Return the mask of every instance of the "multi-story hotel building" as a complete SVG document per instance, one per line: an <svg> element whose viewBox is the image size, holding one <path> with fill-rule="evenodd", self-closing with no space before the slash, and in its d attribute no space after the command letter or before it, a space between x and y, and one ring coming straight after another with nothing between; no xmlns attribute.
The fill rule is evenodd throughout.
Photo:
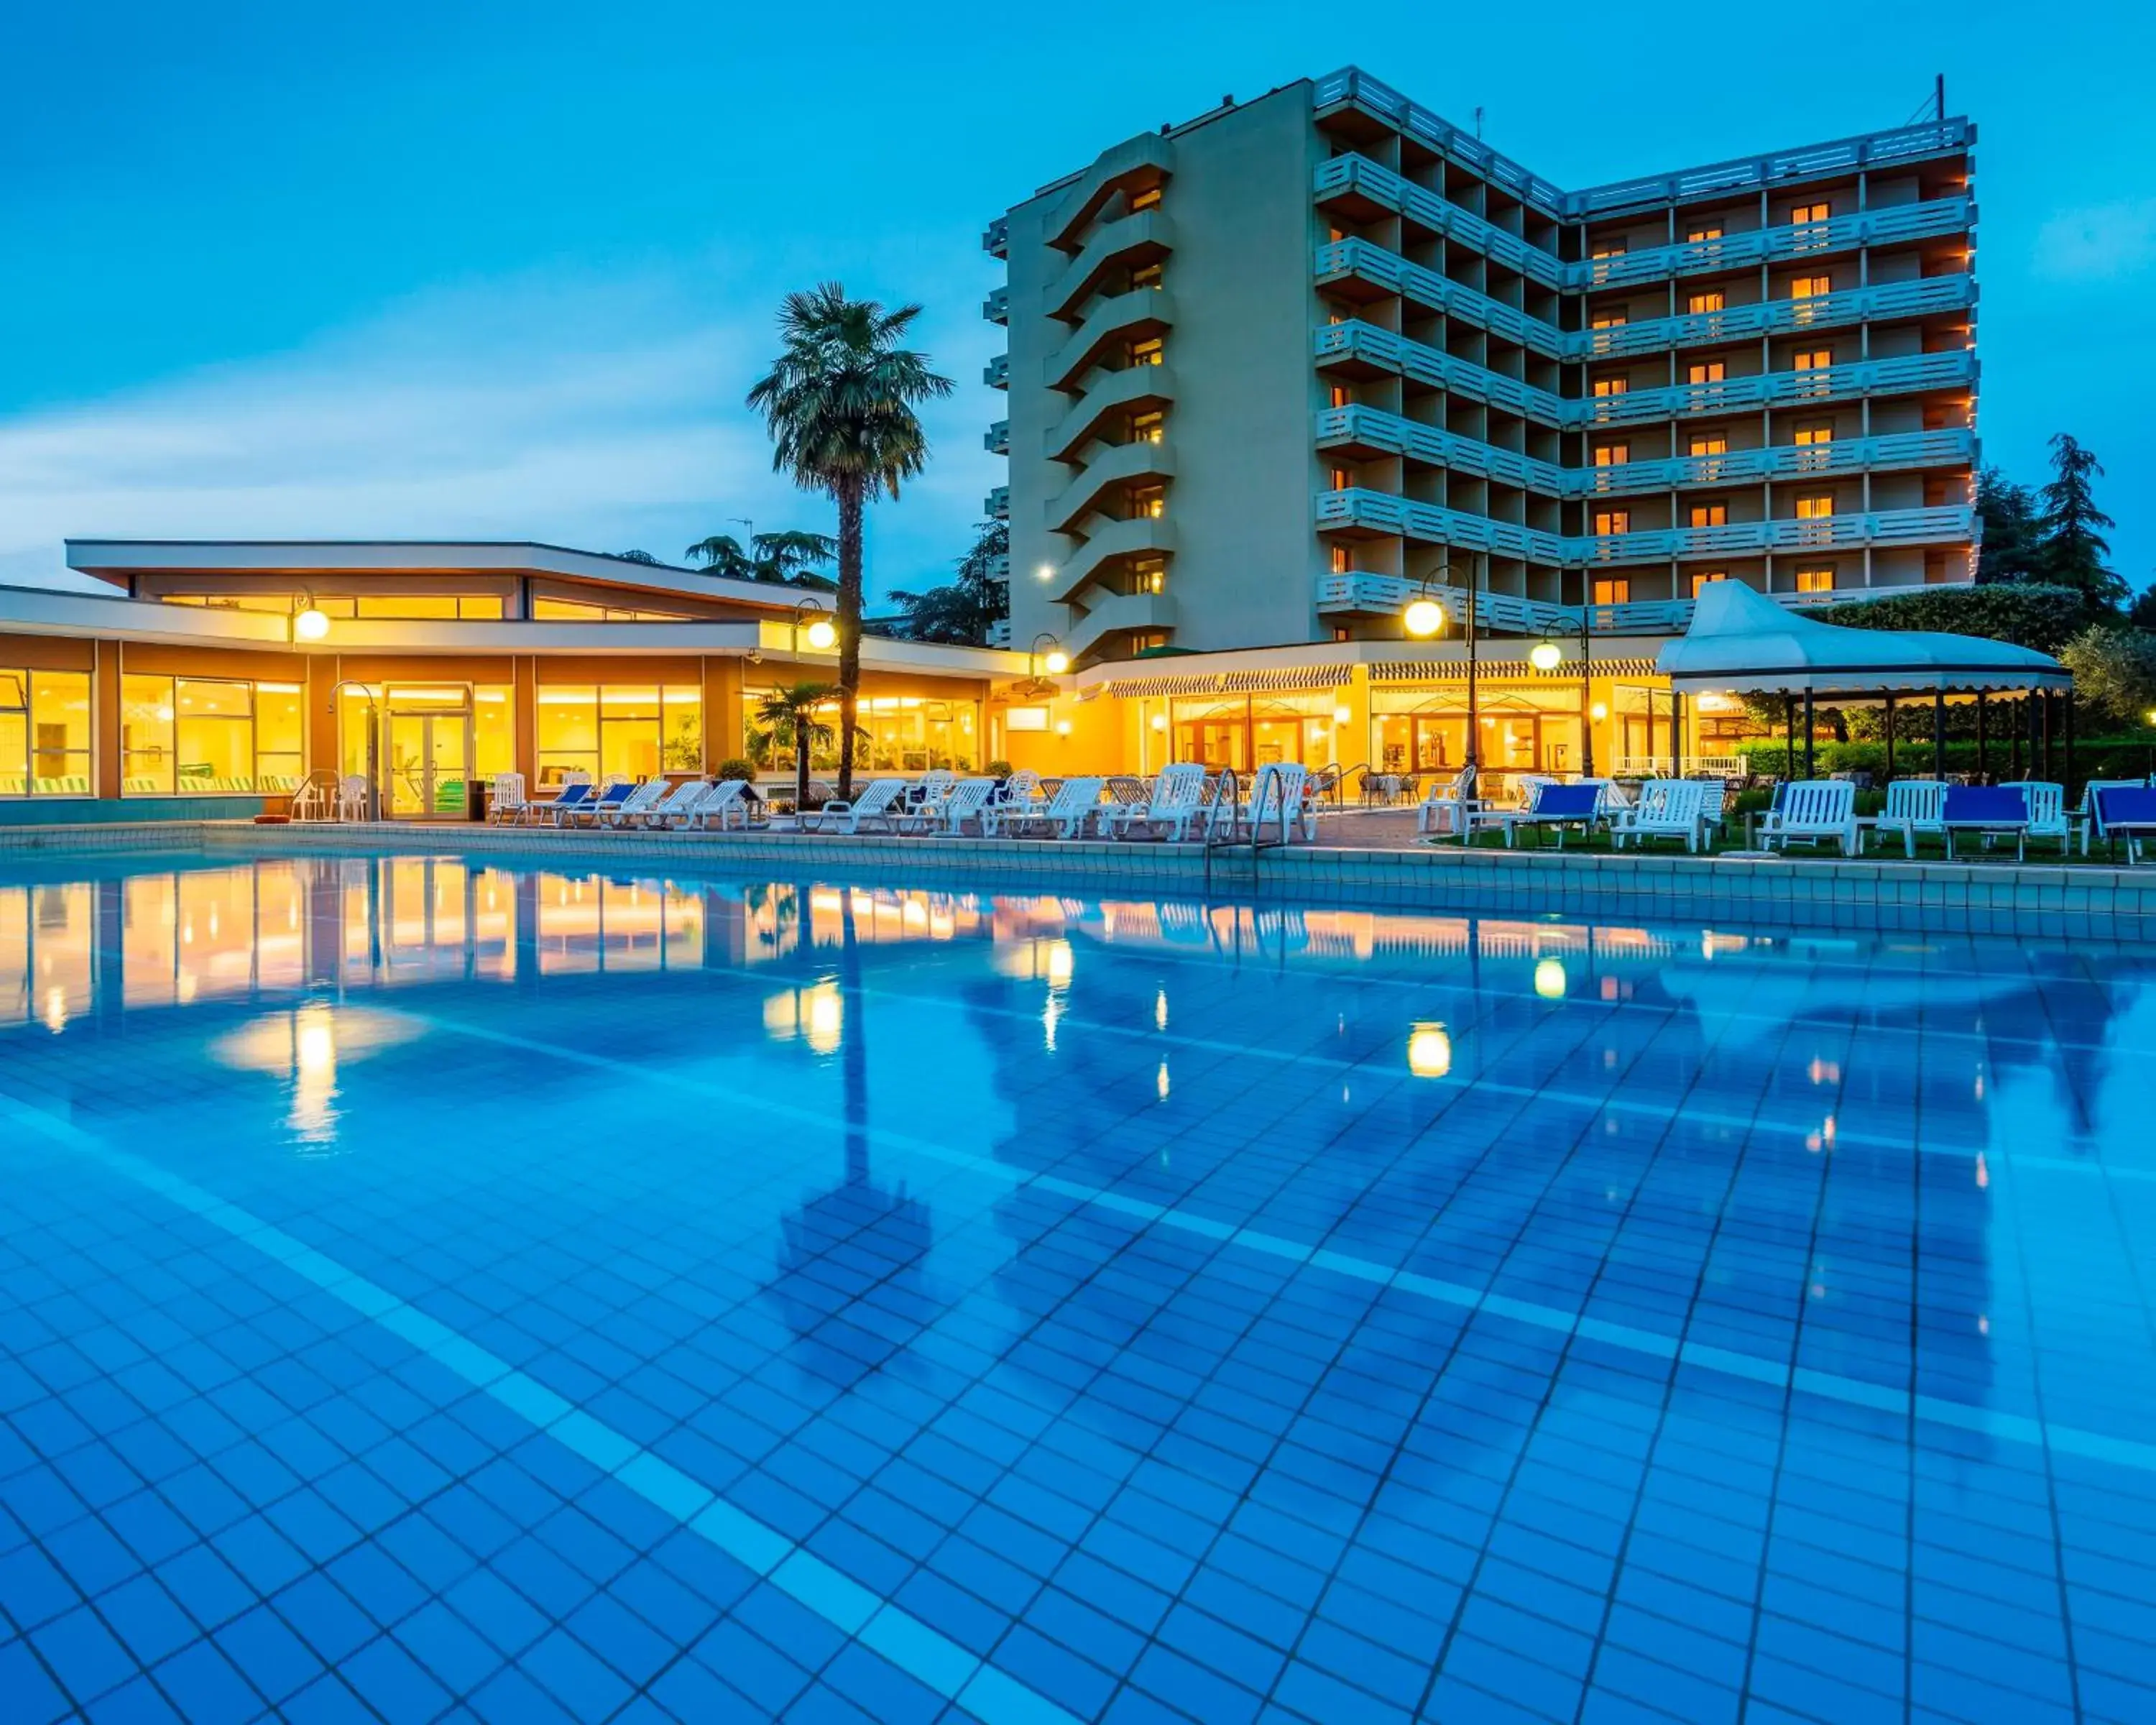
<svg viewBox="0 0 2156 1725"><path fill-rule="evenodd" d="M1792 603L1972 578L1975 370L1971 125L1957 118L1578 190L1563 191L1353 69L1121 142L997 218L983 242L1009 270L984 309L1009 335L986 381L1009 394L988 444L1009 455L1009 485L989 501L1010 521L1012 641L1053 635L1081 669L1152 654L1399 640L1403 607L1426 588L1481 589L1485 629L1559 633L1589 606L1596 630L1650 635L1678 629L1704 583L1735 578Z"/></svg>

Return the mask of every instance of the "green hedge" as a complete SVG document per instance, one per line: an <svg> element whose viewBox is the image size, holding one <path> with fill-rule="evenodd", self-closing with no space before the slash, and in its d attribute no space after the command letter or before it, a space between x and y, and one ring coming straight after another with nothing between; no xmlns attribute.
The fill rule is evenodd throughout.
<svg viewBox="0 0 2156 1725"><path fill-rule="evenodd" d="M2074 778L2076 783L2089 778L2143 778L2151 771L2153 743L2148 739L2098 738L2076 741L2074 751ZM1885 774L1887 750L1883 742L1818 742L1814 750L1815 771L1821 777L1838 772L1867 771L1877 776ZM1752 772L1781 776L1788 771L1788 744L1781 738L1754 738L1739 742L1737 750ZM1928 774L1933 771L1931 742L1897 742L1894 766L1897 776ZM1974 773L1978 764L1974 742L1949 742L1945 751L1948 773ZM2010 776L2014 759L2011 739L1993 739L1986 750L1987 769L1995 777ZM2023 776L2037 777L2041 765L2041 751L2033 761L2025 744ZM2053 766L2056 774L2066 772L2063 740L2054 738ZM1797 742L1796 772L1803 773L1802 739Z"/></svg>

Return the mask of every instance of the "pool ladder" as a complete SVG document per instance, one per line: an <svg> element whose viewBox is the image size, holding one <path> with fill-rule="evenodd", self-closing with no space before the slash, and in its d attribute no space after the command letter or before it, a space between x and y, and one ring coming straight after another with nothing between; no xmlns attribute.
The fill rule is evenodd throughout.
<svg viewBox="0 0 2156 1725"><path fill-rule="evenodd" d="M1257 856L1264 850L1287 845L1296 812L1288 807L1284 777L1273 764L1260 768L1252 781L1247 817L1243 806L1240 775L1233 768L1224 768L1217 780L1214 798L1206 813L1204 836L1205 878L1209 889L1212 884L1214 853L1248 850L1254 879ZM1268 820L1277 822L1278 837L1269 839L1264 836Z"/></svg>

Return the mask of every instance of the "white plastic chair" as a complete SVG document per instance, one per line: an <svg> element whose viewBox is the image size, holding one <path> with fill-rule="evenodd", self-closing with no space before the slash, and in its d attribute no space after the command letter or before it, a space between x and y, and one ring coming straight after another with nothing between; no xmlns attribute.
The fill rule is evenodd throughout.
<svg viewBox="0 0 2156 1725"><path fill-rule="evenodd" d="M593 824L620 828L641 819L666 800L674 788L663 778L638 783L619 803L603 803L593 811Z"/></svg>
<svg viewBox="0 0 2156 1725"><path fill-rule="evenodd" d="M1612 850L1622 850L1629 840L1643 847L1650 839L1682 839L1689 853L1697 854L1705 842L1707 783L1695 780L1653 779L1643 783L1635 803L1615 814L1611 826Z"/></svg>
<svg viewBox="0 0 2156 1725"><path fill-rule="evenodd" d="M1050 836L1063 839L1083 838L1088 823L1101 810L1101 796L1105 781L1097 776L1065 778L1050 798L1033 807L992 806L983 812L983 831L992 835L1008 831L1011 836L1020 836L1020 829L1039 825Z"/></svg>
<svg viewBox="0 0 2156 1725"><path fill-rule="evenodd" d="M909 788L906 779L881 778L871 781L853 800L828 802L819 809L803 812L796 818L801 830L813 832L834 831L852 835L860 834L864 822L881 821L887 830L895 831L898 803Z"/></svg>
<svg viewBox="0 0 2156 1725"><path fill-rule="evenodd" d="M2030 818L2024 839L2056 839L2061 856L2068 855L2072 829L2064 806L2064 786L2057 783L2022 781L2008 783L2001 788L2020 790L2028 806Z"/></svg>
<svg viewBox="0 0 2156 1725"><path fill-rule="evenodd" d="M932 836L959 836L967 820L980 820L986 831L985 812L997 784L993 778L979 778L960 780L934 802L898 814L894 823L895 830Z"/></svg>
<svg viewBox="0 0 2156 1725"><path fill-rule="evenodd" d="M1129 838L1134 827L1143 825L1178 841L1187 839L1191 822L1204 816L1207 771L1200 762L1178 762L1164 768L1156 779L1147 798L1142 804L1128 804L1111 812L1106 823L1115 837Z"/></svg>
<svg viewBox="0 0 2156 1725"><path fill-rule="evenodd" d="M727 830L737 825L746 830L757 806L752 786L745 780L722 780L709 787L706 796L683 820L684 828Z"/></svg>
<svg viewBox="0 0 2156 1725"><path fill-rule="evenodd" d="M1448 779L1434 779L1417 807L1417 831L1419 834L1466 836L1468 815L1475 805L1476 770L1473 765L1466 765Z"/></svg>
<svg viewBox="0 0 2156 1725"><path fill-rule="evenodd" d="M501 824L521 822L527 802L526 780L521 772L506 772L494 775L488 812L488 824Z"/></svg>
<svg viewBox="0 0 2156 1725"><path fill-rule="evenodd" d="M1857 831L1854 811L1855 784L1848 781L1810 780L1790 783L1784 787L1779 806L1770 810L1758 835L1763 850L1786 849L1790 843L1819 844L1830 839L1838 844L1845 855L1856 855Z"/></svg>
<svg viewBox="0 0 2156 1725"><path fill-rule="evenodd" d="M1891 834L1898 833L1903 840L1906 858L1914 859L1916 836L1920 833L1943 834L1940 821L1947 787L1943 780L1897 778L1888 783L1884 809L1873 824L1873 829L1882 842Z"/></svg>
<svg viewBox="0 0 2156 1725"><path fill-rule="evenodd" d="M692 778L675 786L649 807L625 818L629 820L640 820L647 829L661 829L680 820L685 825L709 796L713 788L707 781Z"/></svg>
<svg viewBox="0 0 2156 1725"><path fill-rule="evenodd" d="M2080 853L2085 857L2088 855L2092 835L2101 841L2105 836L2099 793L2106 789L2131 789L2142 788L2150 781L2138 779L2093 779L2085 783L2082 798L2071 816L2078 834Z"/></svg>

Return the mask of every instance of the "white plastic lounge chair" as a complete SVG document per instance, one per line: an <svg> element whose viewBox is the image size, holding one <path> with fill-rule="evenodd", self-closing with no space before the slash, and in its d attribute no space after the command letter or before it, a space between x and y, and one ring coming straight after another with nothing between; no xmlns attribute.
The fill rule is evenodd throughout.
<svg viewBox="0 0 2156 1725"><path fill-rule="evenodd" d="M2093 779L2085 783L2082 798L2071 817L2078 834L2080 853L2087 856L2092 836L2101 841L2107 837L2102 815L2101 793L2106 790L2143 788L2148 782L2144 780Z"/></svg>
<svg viewBox="0 0 2156 1725"><path fill-rule="evenodd" d="M1115 837L1129 839L1134 827L1143 826L1178 841L1187 839L1190 823L1205 814L1206 773L1203 765L1196 762L1177 762L1163 768L1156 780L1144 804L1127 804L1110 813L1107 823Z"/></svg>
<svg viewBox="0 0 2156 1725"><path fill-rule="evenodd" d="M524 775L516 771L495 774L488 812L488 824L516 824L522 819L528 801Z"/></svg>
<svg viewBox="0 0 2156 1725"><path fill-rule="evenodd" d="M1038 826L1051 836L1062 839L1083 838L1088 823L1101 809L1101 798L1104 780L1097 776L1065 778L1050 798L1032 807L993 806L984 812L984 833L1020 837L1024 830Z"/></svg>
<svg viewBox="0 0 2156 1725"><path fill-rule="evenodd" d="M746 829L750 824L752 813L759 805L754 798L753 787L745 780L723 780L709 786L703 799L681 819L682 827L709 830L715 828L723 831L737 827Z"/></svg>
<svg viewBox="0 0 2156 1725"><path fill-rule="evenodd" d="M690 779L671 788L660 799L628 819L639 822L648 829L665 829L678 823L685 824L714 788L708 782L700 779Z"/></svg>
<svg viewBox="0 0 2156 1725"><path fill-rule="evenodd" d="M1469 816L1476 805L1475 800L1476 768L1467 764L1448 778L1434 778L1417 809L1417 834L1465 836Z"/></svg>
<svg viewBox="0 0 2156 1725"><path fill-rule="evenodd" d="M1688 852L1697 854L1706 840L1706 797L1711 787L1702 780L1650 779L1642 785L1635 803L1616 814L1612 823L1612 849L1622 850L1628 841L1644 846L1648 840L1656 839L1683 839Z"/></svg>
<svg viewBox="0 0 2156 1725"><path fill-rule="evenodd" d="M801 830L814 832L831 831L849 834L859 834L865 822L880 821L887 831L895 831L899 803L909 787L906 779L880 778L871 781L852 801L829 801L819 809L803 813L798 818Z"/></svg>
<svg viewBox="0 0 2156 1725"><path fill-rule="evenodd" d="M2019 790L2023 793L2029 809L2029 821L2025 839L2056 839L2061 856L2068 855L2072 829L2064 806L2064 785L2050 782L2021 781L2007 783L1999 788Z"/></svg>
<svg viewBox="0 0 2156 1725"><path fill-rule="evenodd" d="M1021 769L1013 773L999 788L995 803L998 809L1030 809L1046 801L1040 773L1032 769Z"/></svg>
<svg viewBox="0 0 2156 1725"><path fill-rule="evenodd" d="M997 783L993 778L980 778L961 780L934 802L896 815L894 829L931 836L959 836L967 820L980 821L985 832L985 811Z"/></svg>
<svg viewBox="0 0 2156 1725"><path fill-rule="evenodd" d="M1914 859L1916 838L1919 833L1939 834L1943 830L1938 824L1947 787L1943 780L1897 778L1888 783L1884 811L1870 824L1882 843L1890 836L1898 834L1904 843L1905 857Z"/></svg>
<svg viewBox="0 0 2156 1725"><path fill-rule="evenodd" d="M1845 856L1856 854L1857 830L1854 812L1855 784L1848 781L1806 780L1783 785L1775 807L1769 811L1758 834L1762 848L1786 850L1792 842L1817 844L1831 839L1837 843Z"/></svg>
<svg viewBox="0 0 2156 1725"><path fill-rule="evenodd" d="M1240 835L1255 843L1262 839L1267 829L1276 830L1281 844L1291 843L1298 834L1307 842L1315 840L1315 811L1310 800L1308 769L1300 762L1275 762L1260 768L1253 781L1248 802L1240 809L1229 812Z"/></svg>
<svg viewBox="0 0 2156 1725"><path fill-rule="evenodd" d="M648 813L660 805L670 793L672 788L669 781L660 778L636 783L624 798L609 806L605 798L591 812L593 826L624 827L643 819Z"/></svg>
<svg viewBox="0 0 2156 1725"><path fill-rule="evenodd" d="M548 814L552 823L559 827L588 822L595 824L601 814L619 809L638 788L634 781L614 781L602 788L566 786L562 797L558 798ZM580 789L585 793L580 797L577 794Z"/></svg>
<svg viewBox="0 0 2156 1725"><path fill-rule="evenodd" d="M1987 845L1994 838L2010 834L2016 840L2017 860L2025 858L2025 843L2031 823L2030 803L2021 788L1949 785L1943 800L1939 825L1945 836L1948 859L1954 857L1953 841L1956 832L1974 832L1981 834Z"/></svg>

